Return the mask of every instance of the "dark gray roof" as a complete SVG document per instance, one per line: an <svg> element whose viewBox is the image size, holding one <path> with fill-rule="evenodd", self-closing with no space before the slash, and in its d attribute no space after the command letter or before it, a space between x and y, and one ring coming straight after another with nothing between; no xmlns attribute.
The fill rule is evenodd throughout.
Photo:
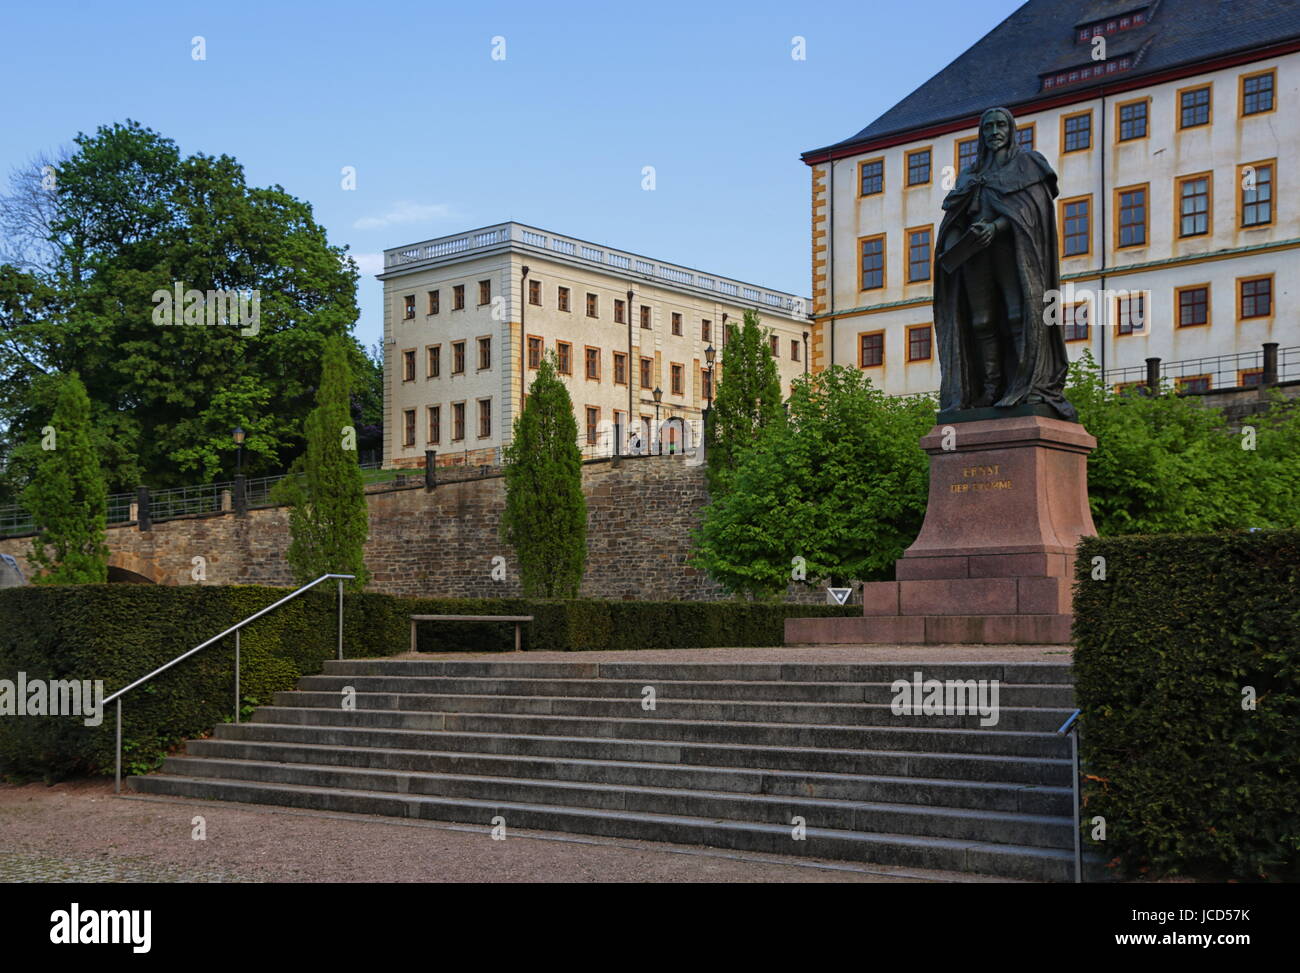
<svg viewBox="0 0 1300 973"><path fill-rule="evenodd" d="M1085 0L1029 0L949 65L850 139L803 154L807 157L950 120L974 116L994 105L1014 106L1059 91L1082 91L1123 78L1127 79L1291 39L1300 38L1300 0ZM1141 51L1135 66L1118 77L1111 76L1044 92L1042 74L1091 63L1088 44L1076 41L1078 26L1147 7L1150 12L1149 24L1110 35L1107 39L1109 57Z"/></svg>

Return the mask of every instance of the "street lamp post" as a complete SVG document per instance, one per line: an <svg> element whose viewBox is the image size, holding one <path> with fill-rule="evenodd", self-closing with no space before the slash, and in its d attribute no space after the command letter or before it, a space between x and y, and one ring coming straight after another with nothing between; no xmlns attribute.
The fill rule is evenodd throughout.
<svg viewBox="0 0 1300 973"><path fill-rule="evenodd" d="M527 336L525 322L528 299L527 290L527 279L529 272L529 267L524 264L521 268L521 296L520 315L521 319L520 352L520 414L523 410L526 392L525 388L526 380Z"/></svg>
<svg viewBox="0 0 1300 973"><path fill-rule="evenodd" d="M706 408L704 412L704 427L703 432L706 452L708 448L709 425L711 413L713 393L713 380L716 349L710 344L706 347L705 356L707 366L706 399Z"/></svg>
<svg viewBox="0 0 1300 973"><path fill-rule="evenodd" d="M245 432L242 428L237 426L232 432L232 437L237 447L237 468L234 486L234 505L237 514L241 515L245 513L247 508L247 500L245 479L242 473L242 447L245 440Z"/></svg>
<svg viewBox="0 0 1300 973"><path fill-rule="evenodd" d="M654 434L656 442L656 455L662 455L662 442L661 431L659 426L660 410L662 395L662 389L656 385L652 393L655 404L656 414Z"/></svg>
<svg viewBox="0 0 1300 973"><path fill-rule="evenodd" d="M636 365L633 345L632 308L634 291L630 288L626 293L625 313L627 332L627 372L626 376L628 393L627 432L623 438L629 445L628 451L630 455L630 434L632 426L634 410L634 397L632 376L634 367ZM639 368L637 373L639 379Z"/></svg>

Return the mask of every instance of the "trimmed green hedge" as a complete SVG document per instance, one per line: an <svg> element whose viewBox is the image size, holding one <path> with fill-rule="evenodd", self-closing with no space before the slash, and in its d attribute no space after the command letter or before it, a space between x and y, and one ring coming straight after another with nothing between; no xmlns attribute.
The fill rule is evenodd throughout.
<svg viewBox="0 0 1300 973"><path fill-rule="evenodd" d="M20 670L30 679L103 679L105 696L287 594L286 589L246 586L105 585L33 586L0 590L0 679L15 680ZM785 617L856 614L861 608L757 603L538 601L519 599L415 599L375 593L347 594L343 622L347 658L386 656L408 651L410 614L532 614L536 620L524 629L524 648L533 650L631 649L782 645ZM226 638L123 697L123 772L140 773L155 768L170 748L233 718L233 638ZM269 701L274 692L293 688L300 676L317 673L337 651L336 595L331 589L308 592L246 628L241 635L241 694L247 707ZM114 714L110 705L99 728L85 727L80 717L0 717L0 776L56 778L79 773L112 773L114 761ZM422 623L418 629L420 651L513 649L513 624Z"/></svg>
<svg viewBox="0 0 1300 973"><path fill-rule="evenodd" d="M1208 535L1089 538L1080 543L1075 592L1075 679L1082 720L1085 837L1096 814L1106 819L1106 843L1092 846L1124 874L1144 873L1253 880L1300 878L1300 530L1276 530ZM1095 557L1105 558L1105 580L1092 580ZM1247 686L1254 690L1255 709L1243 707Z"/></svg>

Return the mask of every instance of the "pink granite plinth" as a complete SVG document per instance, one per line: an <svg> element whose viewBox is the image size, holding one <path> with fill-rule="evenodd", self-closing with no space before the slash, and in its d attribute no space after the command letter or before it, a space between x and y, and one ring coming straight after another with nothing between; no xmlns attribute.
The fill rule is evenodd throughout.
<svg viewBox="0 0 1300 973"><path fill-rule="evenodd" d="M1087 457L1097 442L1079 424L1042 416L1018 416L934 426L920 443L931 458L929 497L924 524L917 538L895 565L896 580L863 585L863 619L791 619L786 622L786 642L889 643L961 643L1059 644L1070 642L1074 550L1079 537L1095 534L1087 493Z"/></svg>

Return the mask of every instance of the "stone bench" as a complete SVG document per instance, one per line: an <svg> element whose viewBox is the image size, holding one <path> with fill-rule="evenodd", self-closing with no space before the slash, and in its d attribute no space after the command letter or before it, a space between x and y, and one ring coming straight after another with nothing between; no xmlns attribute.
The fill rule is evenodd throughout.
<svg viewBox="0 0 1300 973"><path fill-rule="evenodd" d="M410 652L417 652L416 641L417 623L423 621L489 622L513 622L515 627L515 651L521 651L521 623L534 621L534 616L496 615L411 615Z"/></svg>

